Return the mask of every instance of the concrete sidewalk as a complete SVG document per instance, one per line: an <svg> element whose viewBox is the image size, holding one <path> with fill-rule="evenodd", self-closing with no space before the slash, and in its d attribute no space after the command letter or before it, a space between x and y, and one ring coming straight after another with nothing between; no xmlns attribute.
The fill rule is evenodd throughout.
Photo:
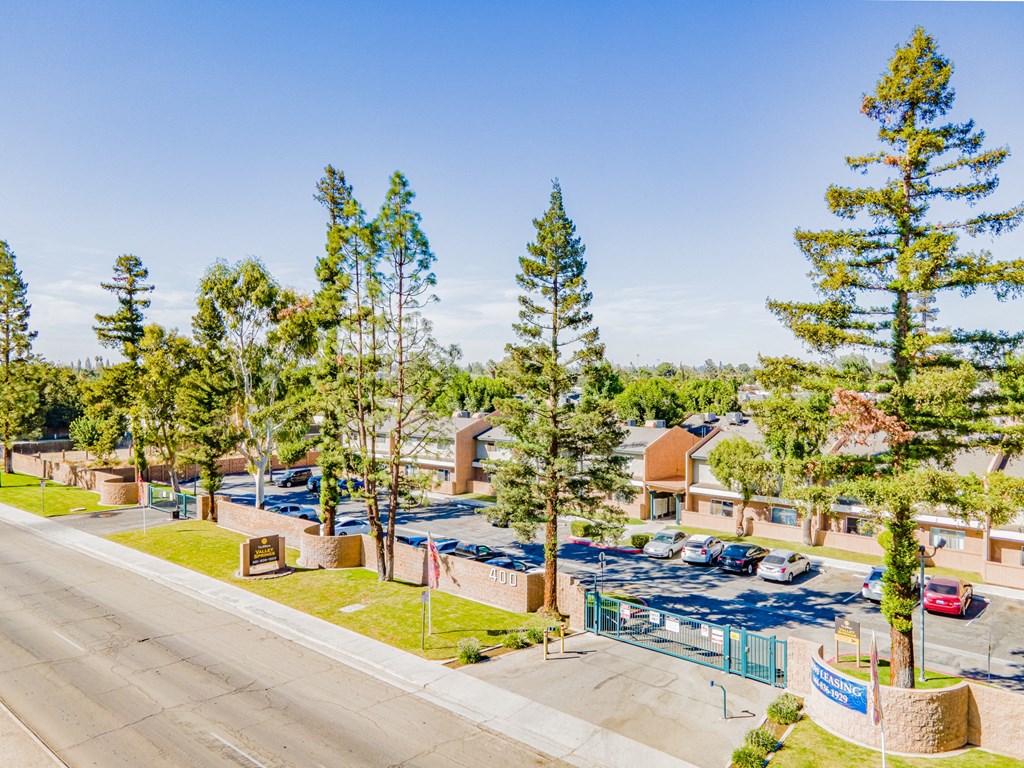
<svg viewBox="0 0 1024 768"><path fill-rule="evenodd" d="M568 661L538 665L525 654L521 662L532 667L531 685L524 685L499 673L507 666L494 662L495 680L442 666L287 607L234 586L59 523L0 504L0 519L58 544L135 573L228 612L411 693L482 726L515 739L573 765L615 767L629 764L655 768L718 768L725 763L718 754L711 758L694 753L686 746L698 731L713 731L726 755L733 737L717 731L710 722L690 723L687 711L665 706L653 710L649 704L660 692L656 684L640 703L628 696L595 692L591 676L576 676L586 668ZM694 686L707 685L700 667L673 659L674 678L692 678ZM588 718L587 697L603 697L618 711L613 723L606 715ZM629 686L651 685L624 672L604 675L606 682L620 675ZM663 737L652 741L633 737L649 734L679 733L673 744ZM659 655L631 648L644 654L649 666ZM755 726L760 716L742 720L744 728ZM596 653L608 657L608 649L594 649ZM644 665L631 661L626 668ZM766 696L776 692L765 686ZM750 709L759 709L752 698Z"/></svg>
<svg viewBox="0 0 1024 768"><path fill-rule="evenodd" d="M0 700L0 763L18 768L66 768L66 764L62 761L30 731L4 703Z"/></svg>

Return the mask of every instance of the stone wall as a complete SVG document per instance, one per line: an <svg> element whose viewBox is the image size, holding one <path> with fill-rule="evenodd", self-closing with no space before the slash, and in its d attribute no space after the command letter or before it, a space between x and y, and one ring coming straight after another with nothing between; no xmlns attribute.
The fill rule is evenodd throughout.
<svg viewBox="0 0 1024 768"><path fill-rule="evenodd" d="M300 555L297 564L303 568L342 568L359 567L362 562L362 544L359 536L319 536L319 526L311 526L298 537Z"/></svg>
<svg viewBox="0 0 1024 768"><path fill-rule="evenodd" d="M968 729L967 738L970 743L996 752L1024 760L1024 696L1005 690L975 683L969 685L971 695L968 711Z"/></svg>
<svg viewBox="0 0 1024 768"><path fill-rule="evenodd" d="M930 690L902 689L885 686L881 687L882 705L886 723L887 748L893 752L932 754L958 749L970 744L1024 760L1024 729L1006 725L1024 722L1024 696L1005 690L966 681L947 688ZM812 657L823 658L823 646L818 643L792 637L787 640L788 690L804 697L806 713L814 720L851 741L878 749L880 745L880 733L867 716L845 708L827 698L811 685ZM832 670L838 676L853 680L837 670Z"/></svg>
<svg viewBox="0 0 1024 768"><path fill-rule="evenodd" d="M585 628L585 591L583 585L574 577L566 573L559 572L557 579L557 595L559 608L562 613L568 616L569 626L573 629L581 631ZM540 597L539 604L543 605L543 587L544 583L543 578L539 580Z"/></svg>
<svg viewBox="0 0 1024 768"><path fill-rule="evenodd" d="M319 524L308 521L255 508L256 507L230 502L218 497L218 524L222 527L251 536L270 534L278 534L284 536L295 545L307 529L319 528Z"/></svg>
<svg viewBox="0 0 1024 768"><path fill-rule="evenodd" d="M100 504L107 505L120 505L125 506L139 504L138 491L138 485L131 481L127 481L120 478L112 478L99 481Z"/></svg>

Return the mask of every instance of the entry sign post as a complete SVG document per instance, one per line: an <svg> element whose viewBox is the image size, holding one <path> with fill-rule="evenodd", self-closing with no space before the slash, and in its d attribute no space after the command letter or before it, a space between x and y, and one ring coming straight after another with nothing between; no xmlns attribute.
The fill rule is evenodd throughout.
<svg viewBox="0 0 1024 768"><path fill-rule="evenodd" d="M835 652L835 656L837 663L839 660L839 647L840 643L846 643L856 646L856 665L859 669L861 665L861 640L860 623L837 615L834 620L835 624L834 632Z"/></svg>

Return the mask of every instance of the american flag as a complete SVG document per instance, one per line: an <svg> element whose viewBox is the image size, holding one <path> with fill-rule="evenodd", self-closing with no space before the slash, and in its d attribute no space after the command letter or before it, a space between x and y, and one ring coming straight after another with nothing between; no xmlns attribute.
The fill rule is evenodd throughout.
<svg viewBox="0 0 1024 768"><path fill-rule="evenodd" d="M872 640L870 650L870 672L872 691L872 705L870 715L874 725L878 725L882 722L883 718L882 708L880 698L880 685L878 671L878 652L874 632L872 632Z"/></svg>
<svg viewBox="0 0 1024 768"><path fill-rule="evenodd" d="M428 532L427 544L428 560L427 568L428 574L428 587L432 589L438 588L439 584L440 568L439 552L434 542L430 533Z"/></svg>

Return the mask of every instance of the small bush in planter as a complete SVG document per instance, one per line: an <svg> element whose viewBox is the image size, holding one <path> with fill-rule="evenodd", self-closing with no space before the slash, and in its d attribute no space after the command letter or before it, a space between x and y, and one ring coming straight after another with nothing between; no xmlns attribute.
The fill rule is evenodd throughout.
<svg viewBox="0 0 1024 768"><path fill-rule="evenodd" d="M795 696L789 693L785 693L776 698L768 707L767 712L769 719L773 722L782 725L788 725L796 722L800 717L801 704Z"/></svg>
<svg viewBox="0 0 1024 768"><path fill-rule="evenodd" d="M631 546L637 549L642 549L652 538L651 534L641 533L639 534L635 534L630 537Z"/></svg>
<svg viewBox="0 0 1024 768"><path fill-rule="evenodd" d="M765 760L765 753L749 745L746 744L733 751L731 759L734 768L763 768Z"/></svg>
<svg viewBox="0 0 1024 768"><path fill-rule="evenodd" d="M457 643L458 655L459 661L465 664L475 664L482 660L483 656L480 642L476 637L461 638Z"/></svg>
<svg viewBox="0 0 1024 768"><path fill-rule="evenodd" d="M745 739L745 744L766 754L775 751L778 743L774 735L763 727L758 727L747 732Z"/></svg>
<svg viewBox="0 0 1024 768"><path fill-rule="evenodd" d="M526 630L525 635L526 639L531 643L536 644L541 644L543 641L543 628L539 627L531 627Z"/></svg>
<svg viewBox="0 0 1024 768"><path fill-rule="evenodd" d="M503 635L502 643L505 648L516 650L527 648L532 644L523 632L515 631Z"/></svg>

